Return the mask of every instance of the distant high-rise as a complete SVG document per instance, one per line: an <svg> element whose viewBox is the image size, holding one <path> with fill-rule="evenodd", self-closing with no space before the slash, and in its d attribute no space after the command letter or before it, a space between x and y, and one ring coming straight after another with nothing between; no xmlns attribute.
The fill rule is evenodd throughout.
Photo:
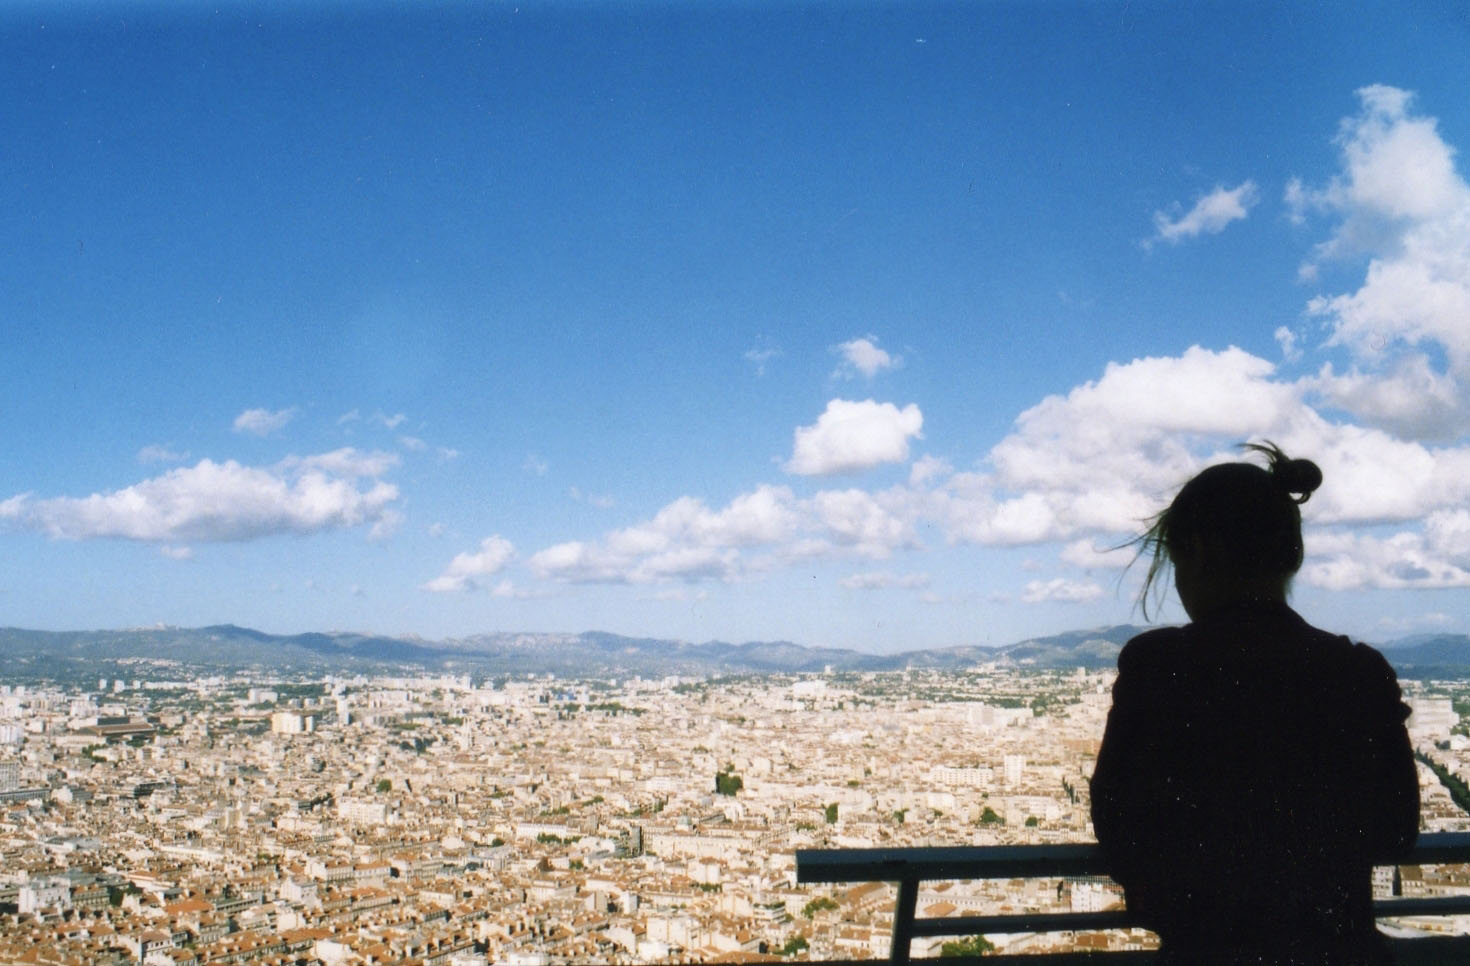
<svg viewBox="0 0 1470 966"><path fill-rule="evenodd" d="M1021 783L1025 764L1025 756L1017 755L1005 755L1003 765L1005 783L1009 786L1016 786Z"/></svg>

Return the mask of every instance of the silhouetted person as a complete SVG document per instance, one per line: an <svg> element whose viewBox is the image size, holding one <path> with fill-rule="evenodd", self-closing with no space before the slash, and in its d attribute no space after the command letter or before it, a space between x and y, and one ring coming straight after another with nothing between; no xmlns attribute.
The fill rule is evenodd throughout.
<svg viewBox="0 0 1470 966"><path fill-rule="evenodd" d="M1407 852L1418 834L1418 784L1395 672L1375 649L1312 627L1286 605L1287 589L1303 558L1299 505L1322 483L1319 467L1267 445L1246 447L1269 458L1269 470L1247 462L1211 466L1188 482L1140 540L1142 553L1152 553L1143 595L1172 564L1179 598L1192 623L1139 634L1120 653L1113 702L1091 785L1093 823L1112 877L1124 887L1128 907L1161 936L1163 963L1375 964L1392 962L1371 909L1371 867Z"/></svg>

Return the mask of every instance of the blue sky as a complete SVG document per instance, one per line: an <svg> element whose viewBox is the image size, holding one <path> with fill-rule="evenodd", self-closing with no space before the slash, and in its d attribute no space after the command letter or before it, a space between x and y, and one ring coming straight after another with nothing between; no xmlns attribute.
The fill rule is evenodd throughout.
<svg viewBox="0 0 1470 966"><path fill-rule="evenodd" d="M1375 641L1423 631L1470 631L1470 194L1462 154L1470 142L1470 25L1457 5L881 4L59 4L32 1L0 12L0 211L0 385L0 623L45 629L234 622L276 631L353 629L443 637L495 630L600 630L691 639L774 639L884 651L1016 638L1132 619L1140 569L1101 549L1125 540L1190 475L1244 439L1267 437L1322 464L1327 483L1307 507L1308 557L1293 598L1309 619Z"/></svg>

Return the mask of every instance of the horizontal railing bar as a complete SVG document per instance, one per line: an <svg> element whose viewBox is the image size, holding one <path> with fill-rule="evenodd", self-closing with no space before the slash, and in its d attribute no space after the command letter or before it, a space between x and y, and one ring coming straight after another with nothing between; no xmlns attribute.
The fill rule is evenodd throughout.
<svg viewBox="0 0 1470 966"><path fill-rule="evenodd" d="M1064 912L1050 913L1042 912L1007 915L949 917L916 917L913 923L912 935L926 937L980 934L1092 931L1138 927L1140 923L1126 910L1080 913ZM1378 900L1374 904L1375 918L1400 918L1418 916L1439 916L1470 913L1470 895L1462 896L1399 898Z"/></svg>
<svg viewBox="0 0 1470 966"><path fill-rule="evenodd" d="M796 850L797 882L802 883L829 883L916 880L920 881L966 879L1078 877L1106 875L1100 848L1093 843L1054 845L981 847L975 846L825 850ZM1410 865L1470 863L1470 833L1433 833L1420 836L1418 844L1408 855L1383 864Z"/></svg>
<svg viewBox="0 0 1470 966"><path fill-rule="evenodd" d="M1140 925L1127 911L1073 913L1067 912L1018 914L1014 915L916 918L913 925L913 935L929 937L956 935L1049 932L1069 932L1132 928Z"/></svg>
<svg viewBox="0 0 1470 966"><path fill-rule="evenodd" d="M1102 857L1098 846L1091 843L1047 846L953 847L829 850L796 850L797 882L851 882L896 881L912 877L921 881L948 879L1017 878L1103 875Z"/></svg>
<svg viewBox="0 0 1470 966"><path fill-rule="evenodd" d="M1373 905L1374 918L1424 916L1440 916L1470 913L1470 895L1456 895L1454 896L1422 897L1400 897L1376 900Z"/></svg>
<svg viewBox="0 0 1470 966"><path fill-rule="evenodd" d="M1441 832L1437 833L1421 834L1414 848L1407 857L1388 864L1405 865L1421 865L1470 863L1470 833Z"/></svg>

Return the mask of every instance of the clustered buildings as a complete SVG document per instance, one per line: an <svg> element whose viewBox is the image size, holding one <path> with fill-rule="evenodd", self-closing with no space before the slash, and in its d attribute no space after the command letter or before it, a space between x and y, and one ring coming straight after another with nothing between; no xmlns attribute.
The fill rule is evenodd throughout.
<svg viewBox="0 0 1470 966"><path fill-rule="evenodd" d="M0 687L0 963L316 966L721 962L887 957L895 892L883 882L839 888L795 885L795 849L1089 841L1087 783L1108 707L1111 674L1006 670L575 682L539 676L481 683L462 677L279 679L183 675L178 668L140 661L138 680L101 682L96 690L33 685ZM1107 880L991 880L927 884L919 898L920 916L1105 909L1121 900ZM1448 734L1459 721L1445 699L1423 699L1415 737L1446 769L1470 775L1470 741ZM1152 936L1136 932L990 937L1013 950L1149 947ZM1426 827L1461 830L1470 824L1427 767L1423 769ZM1442 894L1465 885L1439 870L1403 869L1379 888Z"/></svg>

